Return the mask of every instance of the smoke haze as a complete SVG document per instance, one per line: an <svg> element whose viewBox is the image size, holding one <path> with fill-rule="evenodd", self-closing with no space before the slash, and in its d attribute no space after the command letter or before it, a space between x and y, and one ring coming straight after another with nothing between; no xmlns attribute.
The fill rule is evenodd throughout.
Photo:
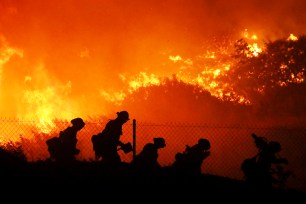
<svg viewBox="0 0 306 204"><path fill-rule="evenodd" d="M64 1L57 0L47 1L33 0L29 1L21 0L15 1L3 0L0 4L0 14L1 54L0 62L1 76L0 80L1 99L0 114L5 117L19 117L52 119L56 118L67 119L77 116L86 117L113 114L120 109L125 108L131 110L135 109L133 117L149 119L152 115L146 114L146 110L137 113L133 104L125 105L123 101L137 90L131 87L132 82L158 79L180 73L184 67L170 61L168 56L179 56L188 62L195 76L202 71L194 62L210 48L226 38L233 40L238 40L246 29L251 33L258 35L261 41L287 37L292 33L296 35L304 34L306 28L305 3L301 1L263 1L259 0L245 1L232 0L226 1L206 1L202 0L188 1L173 0L143 1L139 0L127 1L70 0ZM183 120L185 113L200 111L199 115L205 115L205 109L195 109L188 103L189 107L179 108L186 111L181 116ZM166 112L162 109L167 106L154 107L157 112ZM146 87L143 82L137 87ZM149 107L155 106L153 102ZM157 86L162 83L157 81Z"/></svg>

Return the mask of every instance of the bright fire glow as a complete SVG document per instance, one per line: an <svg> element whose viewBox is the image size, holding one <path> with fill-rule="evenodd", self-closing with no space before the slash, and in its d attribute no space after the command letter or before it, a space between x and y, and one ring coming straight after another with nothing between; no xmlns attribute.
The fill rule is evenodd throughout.
<svg viewBox="0 0 306 204"><path fill-rule="evenodd" d="M279 25L271 27L274 22L271 18L272 14L254 19L258 10L248 4L219 2L219 4L209 4L203 1L185 2L178 2L174 5L158 1L153 4L139 0L132 4L127 1L100 1L96 0L75 2L54 0L56 1L4 1L0 3L0 116L18 118L37 121L36 127L45 133L50 132L54 126L53 120L69 120L74 117L88 118L101 115L107 116L116 112L128 97L140 89L163 85L165 81L175 76L178 81L209 91L214 96L221 100L225 99L245 104L251 104L250 99L238 95L235 90L231 89L231 85L218 80L218 76L224 75L233 68L233 62L230 57L233 43L241 37L245 39L252 54L247 57L256 57L263 51L263 38L278 38ZM299 83L304 80L303 73L292 74L289 80ZM219 9L224 6L220 16L213 14L212 9ZM292 22L290 28L295 33L301 33L300 29L294 29ZM298 40L294 34L290 34L288 40ZM254 25L265 25L270 29L263 29ZM245 25L255 26L250 29L244 29ZM283 17L275 12L275 19ZM288 81L280 81L279 85L284 85ZM233 35L228 38L228 31ZM254 20L260 22L253 25ZM232 92L224 92L225 88ZM286 69L285 65L280 69Z"/></svg>
<svg viewBox="0 0 306 204"><path fill-rule="evenodd" d="M298 40L298 39L294 34L290 34L290 36L286 39L294 41Z"/></svg>
<svg viewBox="0 0 306 204"><path fill-rule="evenodd" d="M22 96L20 103L18 104L19 108L18 116L28 119L34 119L38 121L37 126L44 133L50 132L54 126L53 119L66 119L74 117L75 113L75 108L78 109L78 102L70 101L68 98L72 91L73 85L70 80L65 84L58 83L56 78L50 78L44 64L38 64L33 70L32 75L28 75L24 76L24 85L20 89ZM222 81L217 81L215 78L221 74L226 75L226 72L230 70L231 66L231 61L221 61L218 57L220 52L222 57L229 52L224 48L220 51L215 51L207 50L204 56L201 54L193 59L189 58L185 59L180 55L170 56L168 58L178 70L176 77L179 81L207 90L214 96L222 100L224 97L243 104L249 104L250 102L247 98L237 95L233 89L231 93L223 93L224 87L228 88L228 84L222 83ZM103 88L99 88L99 94L105 101L110 102L116 105L121 105L128 95L132 94L141 88L152 86L159 86L163 84L163 80L171 77L170 75L161 77L153 73L149 73L141 71L137 74L130 75L122 73L118 77L126 88L122 88L117 90L107 90ZM22 52L12 48L7 45L2 50L2 59L1 61L3 65L7 63L12 55L16 54L22 58ZM257 35L252 35L251 39L254 43L248 45L252 55L247 57L256 57L262 50L255 41L258 39ZM302 77L292 75L291 80L298 82L304 81ZM79 56L82 58L89 55L87 49ZM286 82L279 82L280 86L286 85ZM80 109L78 114L82 115L84 110ZM286 69L286 65L284 65L281 69ZM5 42L3 37L1 41ZM289 37L292 39L293 35Z"/></svg>

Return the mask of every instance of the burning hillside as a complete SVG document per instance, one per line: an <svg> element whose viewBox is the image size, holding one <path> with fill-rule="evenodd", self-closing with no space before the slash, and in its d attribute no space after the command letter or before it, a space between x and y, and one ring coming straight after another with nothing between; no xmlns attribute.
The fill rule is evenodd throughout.
<svg viewBox="0 0 306 204"><path fill-rule="evenodd" d="M182 151L186 144L192 145L203 135L210 140L213 148L211 157L205 164L205 171L234 178L241 178L239 169L240 163L246 156L256 150L248 136L254 132L281 142L284 147L284 152L296 174L296 186L302 186L305 190L305 160L305 152L304 129L263 129L254 127L242 128L242 125L254 124L282 126L282 124L305 127L306 115L305 76L306 56L306 3L301 0L269 1L253 0L247 1L229 0L225 1L135 0L128 1L124 0L103 1L97 0L0 0L0 117L3 121L0 125L0 145L12 145L7 141L21 142L23 151L29 161L43 160L49 157L45 139L58 135L59 131L70 125L70 120L77 117L82 117L87 124L78 136L79 160L91 160L94 156L90 137L102 130L106 121L115 117L117 111L126 110L130 113L130 118L137 120L137 152L147 142L157 135L165 137L168 146L161 154L160 162L165 166L171 163L176 152ZM124 128L124 140L131 142L133 130L132 119ZM179 122L191 124L200 123L193 126L176 125L156 126L149 122L168 124ZM131 154L122 157L126 162L131 160ZM231 128L227 128L226 124L239 124ZM210 124L222 124L218 128Z"/></svg>
<svg viewBox="0 0 306 204"><path fill-rule="evenodd" d="M257 115L279 117L279 110L286 110L281 117L292 120L304 118L304 110L300 111L302 106L301 93L304 89L305 62L301 60L304 56L305 47L303 33L304 2L300 1L291 1L275 4L276 1L266 2L264 7L255 0L244 4L239 1L211 2L196 0L191 3L178 1L171 2L157 1L113 1L107 2L95 1L5 1L0 2L0 92L0 116L5 117L37 121L36 127L44 132L50 131L55 127L54 120L69 120L75 117L87 119L103 116L110 117L120 109L130 110L132 118L149 121L164 121L173 120L191 122L239 122L239 119L253 118ZM278 97L288 95L284 101ZM283 13L287 14L285 19Z"/></svg>

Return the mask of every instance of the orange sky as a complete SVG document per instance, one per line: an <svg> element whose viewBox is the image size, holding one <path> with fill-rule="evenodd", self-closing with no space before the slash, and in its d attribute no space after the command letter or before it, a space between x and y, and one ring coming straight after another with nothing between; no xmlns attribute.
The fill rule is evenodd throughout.
<svg viewBox="0 0 306 204"><path fill-rule="evenodd" d="M145 81L158 84L157 77L169 77L182 71L183 67L176 64L170 60L168 56L180 56L187 63L193 61L215 43L214 37L221 38L229 35L234 40L241 38L241 33L246 29L264 39L273 39L287 36L291 33L297 35L305 33L306 7L304 1L289 0L285 1L265 1L261 0L243 1L238 0L214 1L194 0L190 1L174 0L133 0L129 1L123 0L110 1L88 0L1 0L0 6L0 117L17 117L55 119L53 118L70 119L77 116L84 117L105 114L113 114L118 110L113 110L111 104L119 104L130 93L134 91L130 82L140 83L140 87L146 85ZM194 64L189 63L190 67Z"/></svg>
<svg viewBox="0 0 306 204"><path fill-rule="evenodd" d="M37 121L37 128L45 132L54 119L70 120L75 117L86 119L102 115L111 118L116 116L115 112L125 109L129 111L131 119L170 122L174 120L190 122L236 122L237 117L240 121L248 121L241 113L245 111L240 107L220 105L215 98L194 94L187 86L179 90L152 90L154 96L150 96L150 101L146 101L147 96L145 91L136 96L135 101L127 101L128 95L137 92L139 88L162 84L161 79L171 77L174 73L185 83L191 85L201 82L200 88L212 87L220 82L214 81L214 76L228 68L228 61L219 60L217 52L227 56L230 43L243 37L246 33L257 35L259 42L287 37L291 34L298 36L306 33L306 5L304 0L164 0L0 0L0 117L25 118ZM15 124L6 122L0 126L1 136L8 135L6 139L18 138L29 133L20 133ZM167 148L176 145L178 149L185 146L183 139L180 143L174 137L167 141ZM90 139L86 138L78 143L91 149ZM85 127L87 131L96 131L94 123ZM211 88L210 92L215 95L221 93ZM223 143L211 144L216 149ZM145 132L145 136L155 133ZM223 150L215 154L227 153ZM82 154L87 152L81 147Z"/></svg>

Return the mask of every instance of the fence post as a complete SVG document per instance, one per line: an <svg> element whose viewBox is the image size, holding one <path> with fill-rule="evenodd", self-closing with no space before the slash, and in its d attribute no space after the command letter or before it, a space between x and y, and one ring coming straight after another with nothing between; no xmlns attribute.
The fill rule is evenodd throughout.
<svg viewBox="0 0 306 204"><path fill-rule="evenodd" d="M136 121L137 120L133 119L133 161L134 161L136 154Z"/></svg>

